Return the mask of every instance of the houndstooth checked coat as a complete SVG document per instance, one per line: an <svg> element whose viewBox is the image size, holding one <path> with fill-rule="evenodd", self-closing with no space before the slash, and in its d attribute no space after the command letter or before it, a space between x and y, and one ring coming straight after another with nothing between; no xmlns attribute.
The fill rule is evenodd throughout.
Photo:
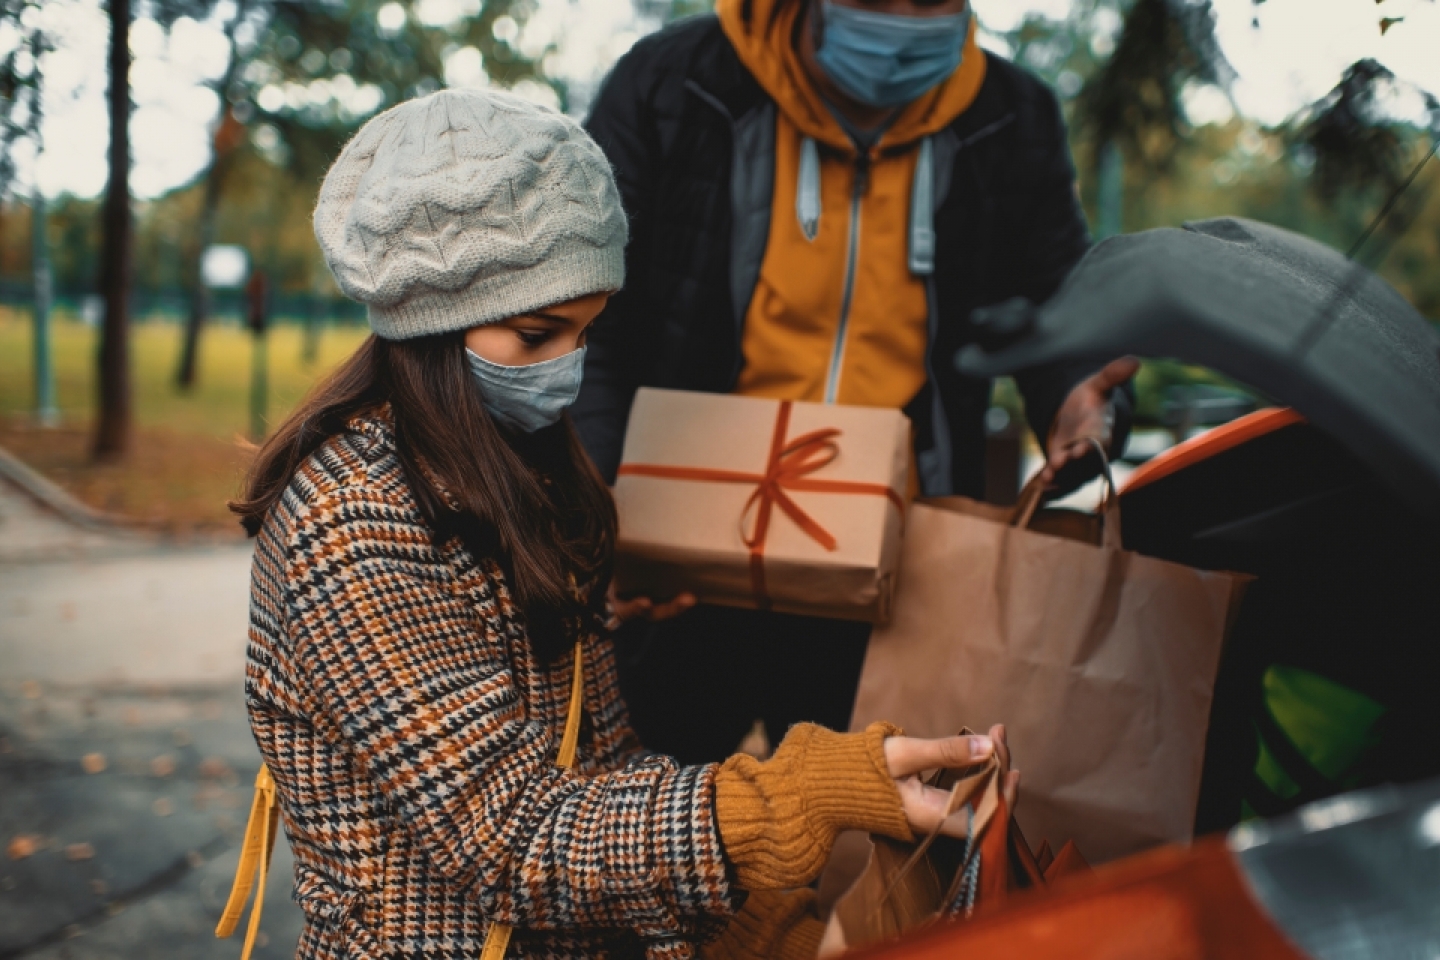
<svg viewBox="0 0 1440 960"><path fill-rule="evenodd" d="M254 554L246 692L253 731L277 788L296 865L294 895L307 919L297 955L305 960L478 957L490 922L514 925L509 956L687 958L733 914L742 895L729 881L714 812L714 766L681 768L668 758L640 755L619 695L613 649L599 624L584 640L584 722L575 770L555 768L574 662L568 653L547 667L535 658L496 562L470 555L457 539L437 548L418 511L397 458L388 419L383 414L357 419L302 466L263 526Z"/></svg>

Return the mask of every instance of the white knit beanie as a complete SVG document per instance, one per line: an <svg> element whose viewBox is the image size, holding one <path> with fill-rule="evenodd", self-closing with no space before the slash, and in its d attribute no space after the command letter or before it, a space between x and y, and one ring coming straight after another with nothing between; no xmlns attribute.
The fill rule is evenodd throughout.
<svg viewBox="0 0 1440 960"><path fill-rule="evenodd" d="M627 225L609 162L579 124L561 114L499 90L445 90L403 103L369 120L343 150L321 185L313 226L326 261L344 294L367 305L371 329L385 339L402 339L473 327L622 286Z"/></svg>

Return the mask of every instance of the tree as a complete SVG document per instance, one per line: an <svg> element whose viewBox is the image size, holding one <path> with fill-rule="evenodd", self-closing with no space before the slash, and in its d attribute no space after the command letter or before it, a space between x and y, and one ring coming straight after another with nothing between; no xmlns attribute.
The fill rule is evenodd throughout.
<svg viewBox="0 0 1440 960"><path fill-rule="evenodd" d="M100 287L105 306L98 360L98 414L92 450L96 462L117 462L128 455L132 440L132 391L130 379L128 305L132 264L132 214L129 184L130 162L129 134L130 100L129 71L130 0L109 0L110 39L108 103L111 135L108 156L109 175L102 211L103 232Z"/></svg>
<svg viewBox="0 0 1440 960"><path fill-rule="evenodd" d="M1136 0L1127 11L1113 55L1083 85L1075 105L1075 133L1090 146L1099 179L1100 236L1118 233L1123 229L1120 208L1124 158L1150 175L1167 173L1188 127L1180 95L1188 81L1227 86L1233 74L1214 33L1214 13L1208 0Z"/></svg>
<svg viewBox="0 0 1440 960"><path fill-rule="evenodd" d="M17 182L15 146L23 140L28 140L32 146L38 139L41 117L39 58L49 47L49 41L42 27L42 8L39 0L0 0L0 24L4 24L15 39L12 47L0 57L0 193L9 194Z"/></svg>
<svg viewBox="0 0 1440 960"><path fill-rule="evenodd" d="M10 24L18 41L0 60L0 185L17 184L13 146L23 138L34 148L39 144L43 115L39 63L51 44L41 25L41 8L32 0L0 0L0 22ZM30 183L31 252L31 275L33 290L33 345L36 420L43 426L58 422L49 344L49 311L53 286L49 250L45 199L37 182Z"/></svg>
<svg viewBox="0 0 1440 960"><path fill-rule="evenodd" d="M243 63L237 35L248 14L258 5L257 0L236 0L234 13L224 29L228 52L227 67L213 86L223 103L213 139L212 161L205 174L201 206L188 257L189 304L176 376L176 386L183 391L192 389L196 381L200 332L208 317L210 306L209 290L202 273L203 253L214 243L218 210L226 178L237 150L243 143L246 132L225 98L236 81Z"/></svg>
<svg viewBox="0 0 1440 960"><path fill-rule="evenodd" d="M209 294L200 275L200 256L217 238L219 211L236 170L256 155L287 173L294 183L317 185L344 143L373 113L406 98L430 92L445 84L496 82L559 97L538 71L538 58L525 56L516 48L525 6L516 0L458 0L447 8L457 16L446 22L424 19L435 5L384 0L357 0L348 4L316 3L303 0L237 0L237 11L226 27L231 53L226 72L215 85L225 105L216 136L212 162L205 175L187 277L190 307L175 378L179 389L194 386L202 328L209 310ZM251 250L255 263L273 277L284 275L270 260L270 248ZM254 43L240 43L237 33L244 26L255 29ZM317 277L304 284L310 290L322 285Z"/></svg>
<svg viewBox="0 0 1440 960"><path fill-rule="evenodd" d="M1374 226L1357 239L1352 251L1356 253L1374 229L1381 233L1382 249L1410 227L1423 205L1424 191L1406 191L1416 171L1412 157L1417 141L1412 123L1393 117L1384 106L1386 95L1401 85L1390 71L1370 58L1351 64L1336 87L1297 119L1292 139L1314 164L1310 184L1318 197L1332 204L1343 194L1372 198L1378 205ZM1428 136L1421 136L1422 164L1435 152L1435 139L1440 136L1440 100L1426 92L1411 89L1418 95L1428 115Z"/></svg>
<svg viewBox="0 0 1440 960"><path fill-rule="evenodd" d="M305 180L319 181L345 142L371 114L403 100L432 92L442 86L492 83L560 96L539 74L538 58L524 56L517 47L524 4L513 0L457 0L452 9L460 15L450 22L427 21L423 15L431 5L390 0L360 0L344 5L278 0L265 32L241 74L240 88L233 91L261 149Z"/></svg>
<svg viewBox="0 0 1440 960"><path fill-rule="evenodd" d="M130 0L109 0L110 43L108 100L111 136L108 154L108 178L102 210L103 232L100 287L105 305L98 362L98 413L92 453L97 462L114 462L126 458L131 447L133 424L129 348L129 302L133 264L133 215L129 181L130 58L129 37L132 12ZM181 16L206 17L215 0L152 0L150 9L157 21L167 28Z"/></svg>

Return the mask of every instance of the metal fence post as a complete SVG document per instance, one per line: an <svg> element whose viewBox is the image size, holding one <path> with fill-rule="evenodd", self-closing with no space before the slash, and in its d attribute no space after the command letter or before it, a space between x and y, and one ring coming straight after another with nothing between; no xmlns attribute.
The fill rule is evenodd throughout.
<svg viewBox="0 0 1440 960"><path fill-rule="evenodd" d="M268 316L268 289L265 276L259 269L252 271L245 290L248 302L247 324L253 336L252 371L250 402L250 432L252 439L258 442L263 440L266 434L266 421L268 385L268 361L267 338Z"/></svg>
<svg viewBox="0 0 1440 960"><path fill-rule="evenodd" d="M61 417L56 401L50 322L53 293L48 244L46 203L37 186L34 193L31 208L33 245L32 249L34 350L35 408L36 421L41 427L57 426Z"/></svg>

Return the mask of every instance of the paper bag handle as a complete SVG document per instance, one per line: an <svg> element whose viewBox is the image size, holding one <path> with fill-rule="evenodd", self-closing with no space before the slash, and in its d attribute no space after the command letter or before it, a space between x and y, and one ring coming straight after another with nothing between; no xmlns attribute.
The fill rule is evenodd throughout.
<svg viewBox="0 0 1440 960"><path fill-rule="evenodd" d="M1118 492L1114 479L1109 458L1104 446L1096 437L1085 437L1099 457L1107 491L1096 514L1102 518L1102 546L1108 549L1121 549L1122 543ZM1033 520L1045 491L1039 472L1021 490L1010 521L1011 527L1028 528Z"/></svg>

